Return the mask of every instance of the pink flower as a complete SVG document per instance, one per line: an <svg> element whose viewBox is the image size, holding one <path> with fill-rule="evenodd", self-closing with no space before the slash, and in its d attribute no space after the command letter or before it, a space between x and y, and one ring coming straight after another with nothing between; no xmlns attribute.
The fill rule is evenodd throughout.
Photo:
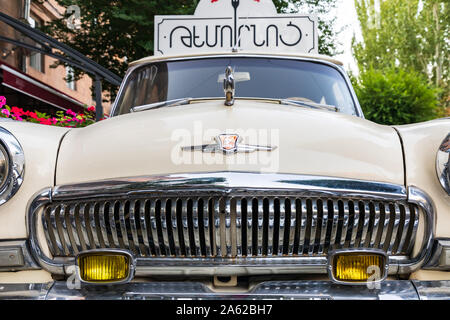
<svg viewBox="0 0 450 320"><path fill-rule="evenodd" d="M10 116L10 114L9 110L5 109L3 109L0 111L8 117Z"/></svg>
<svg viewBox="0 0 450 320"><path fill-rule="evenodd" d="M4 106L6 103L6 98L4 96L0 96L0 108Z"/></svg>
<svg viewBox="0 0 450 320"><path fill-rule="evenodd" d="M12 107L11 108L11 113L12 113L16 116L21 116L25 114L23 110L24 109L19 108L15 106L14 106Z"/></svg>
<svg viewBox="0 0 450 320"><path fill-rule="evenodd" d="M17 116L16 119L18 121L24 121L22 120L24 119L19 116Z"/></svg>
<svg viewBox="0 0 450 320"><path fill-rule="evenodd" d="M70 109L69 109L65 112L68 114L72 116L76 116L76 113L74 112Z"/></svg>
<svg viewBox="0 0 450 320"><path fill-rule="evenodd" d="M39 119L40 124L49 125L51 125L52 124L50 119L46 119L40 118L42 119Z"/></svg>

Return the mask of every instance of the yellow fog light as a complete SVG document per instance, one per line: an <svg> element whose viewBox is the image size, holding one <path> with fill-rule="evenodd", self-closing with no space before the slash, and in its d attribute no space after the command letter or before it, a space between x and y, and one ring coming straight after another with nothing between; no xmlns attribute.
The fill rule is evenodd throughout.
<svg viewBox="0 0 450 320"><path fill-rule="evenodd" d="M77 263L80 280L88 283L121 283L128 282L132 278L134 270L133 259L129 253L124 251L87 251L89 252L80 253L77 258Z"/></svg>
<svg viewBox="0 0 450 320"><path fill-rule="evenodd" d="M376 250L371 251L367 250L344 250L340 251L331 252L328 264L328 268L330 277L334 282L344 284L364 284L372 282L379 282L383 280L387 277L388 269L388 259L385 252Z"/></svg>

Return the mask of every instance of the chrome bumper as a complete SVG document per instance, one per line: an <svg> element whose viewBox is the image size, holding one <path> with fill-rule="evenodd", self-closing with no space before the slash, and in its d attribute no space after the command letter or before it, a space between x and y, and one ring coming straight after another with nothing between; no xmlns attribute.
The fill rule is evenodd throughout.
<svg viewBox="0 0 450 320"><path fill-rule="evenodd" d="M272 281L262 282L249 291L243 292L226 293L213 291L203 284L198 282L166 282L130 283L125 285L108 287L88 287L80 289L69 289L64 281L39 284L0 284L0 299L66 300L142 300L146 299L161 300L167 299L174 300L180 299L189 300L214 300L221 299L232 300L236 299L253 300L300 300L304 299L313 300L317 299L336 300L432 300L436 299L443 300L450 300L450 281L421 281L400 280L396 281L384 281L379 289L370 289L364 286L343 286L334 284L328 281Z"/></svg>

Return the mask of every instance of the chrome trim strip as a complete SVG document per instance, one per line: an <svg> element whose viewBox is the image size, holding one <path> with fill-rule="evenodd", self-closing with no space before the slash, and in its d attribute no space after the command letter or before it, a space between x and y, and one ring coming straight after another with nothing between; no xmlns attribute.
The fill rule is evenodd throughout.
<svg viewBox="0 0 450 320"><path fill-rule="evenodd" d="M416 290L420 300L450 300L450 280L436 281L421 281L413 280L412 282Z"/></svg>
<svg viewBox="0 0 450 320"><path fill-rule="evenodd" d="M426 265L422 268L427 269L435 270L450 271L450 238L440 238L434 240L432 254Z"/></svg>
<svg viewBox="0 0 450 320"><path fill-rule="evenodd" d="M419 255L408 262L399 265L399 273L409 273L422 267L431 255L431 251L434 235L435 224L434 211L434 204L431 198L424 192L414 186L410 186L408 189L408 201L417 204L423 210L425 217L424 236L423 240L422 247L419 251Z"/></svg>
<svg viewBox="0 0 450 320"><path fill-rule="evenodd" d="M289 174L263 174L256 172L207 172L203 173L185 173L156 176L145 176L126 178L121 178L54 187L52 191L52 197L55 201L60 200L79 198L98 198L117 195L117 194L134 195L163 192L176 195L180 190L209 191L228 193L232 190L236 192L246 192L254 190L264 191L279 190L297 192L303 195L354 197L366 199L406 200L407 196L406 189L400 185L378 182L321 176Z"/></svg>
<svg viewBox="0 0 450 320"><path fill-rule="evenodd" d="M42 267L52 273L57 274L64 274L64 264L62 263L55 262L46 256L42 251L39 245L38 239L37 220L38 215L33 215L36 213L46 204L51 203L52 199L51 196L52 192L52 188L47 188L35 194L29 202L27 206L27 212L29 213L28 220L28 229L30 237L30 248L34 258L37 260Z"/></svg>
<svg viewBox="0 0 450 320"><path fill-rule="evenodd" d="M436 159L436 170L439 181L446 192L450 196L450 132L442 142L437 152Z"/></svg>
<svg viewBox="0 0 450 320"><path fill-rule="evenodd" d="M42 268L36 263L31 254L29 248L28 240L24 240L12 240L0 241L0 272L10 271L31 270L37 270Z"/></svg>
<svg viewBox="0 0 450 320"><path fill-rule="evenodd" d="M386 281L380 284L380 289L372 289L362 286L347 286L337 285L329 281L304 281L293 280L289 281L263 281L252 285L250 290L244 290L233 292L220 292L214 291L208 286L200 282L173 281L169 282L158 281L154 282L134 282L116 287L110 286L89 288L84 286L80 289L68 289L66 281L34 284L0 284L0 299L10 299L23 300L27 299L40 300L44 299L53 300L89 300L93 299L108 300L177 300L181 299L198 300L218 299L229 300L237 299L242 300L294 300L298 299L315 300L323 299L329 300L425 300L450 299L450 281L414 281L404 280Z"/></svg>
<svg viewBox="0 0 450 320"><path fill-rule="evenodd" d="M4 284L0 284L0 300L45 300L48 294L55 283L53 281L48 283L18 283L10 284L12 283ZM75 296L67 292L61 295L67 299L70 299Z"/></svg>
<svg viewBox="0 0 450 320"><path fill-rule="evenodd" d="M273 54L274 55L262 54L255 54L235 53L233 54L221 54L200 56L188 57L167 58L161 57L161 59L156 59L146 63L143 63L131 66L126 73L111 109L111 117L117 116L116 111L117 105L130 76L133 72L135 70L149 64L162 61L169 62L173 61L188 60L210 59L217 58L228 58L232 57L243 58L265 58L289 60L306 61L323 64L331 67L338 71L343 77L350 92L356 111L356 116L364 119L364 115L349 77L342 66L337 65L331 62L311 57L307 57L285 56Z"/></svg>
<svg viewBox="0 0 450 320"><path fill-rule="evenodd" d="M425 238L419 256L409 260L399 257L390 257L390 273L408 273L422 266L430 254L433 226L433 217L434 213L432 201L425 193L414 187L408 187L408 194L403 186L376 182L301 175L247 173L241 172L217 172L215 173L176 174L163 177L159 176L149 177L126 178L67 186L60 186L52 189L48 188L37 194L28 207L28 220L32 250L33 254L41 266L53 273L63 274L65 265L74 259L59 258L52 260L44 255L39 246L35 221L39 215L39 209L53 201L83 198L113 197L118 195L127 196L161 192L168 199L170 193L179 194L180 190L189 191L194 195L200 192L211 191L225 196L233 192L243 192L247 197L250 191L266 192L276 190L286 192L286 196L291 192L295 192L297 196L301 195L310 196L358 197L365 199L401 200L415 203L423 209L425 220ZM273 257L264 258L251 257L227 260L227 258L206 259L198 258L165 258L137 259L138 273L142 270L151 271L155 274L174 273L214 274L234 275L258 273L262 270L269 273L282 271L299 273L306 272L326 272L326 258L300 257L292 257L293 265L286 264L291 257ZM258 205L254 208L251 201L247 201L247 216L257 217L256 221L248 220L247 233L252 231L252 242L248 236L247 256L250 256L250 246L259 243L262 249L263 215L262 198L256 198ZM212 201L214 222L212 237L216 237L217 248L213 248L218 256L222 255L221 249L226 249L226 234L221 232L220 220L225 217L219 213L226 204L222 201ZM305 237L307 220L306 200L302 199L301 222L300 238ZM150 216L155 246L158 252L155 213L155 201L151 201ZM187 206L183 205L183 219L184 243L189 248L188 216L186 210ZM331 239L337 228L338 208L334 208L333 225ZM253 239L254 230L251 226L257 228L258 237ZM111 204L110 219L115 210ZM114 219L109 223L114 226ZM336 239L337 244L342 239ZM300 247L300 254L304 248Z"/></svg>
<svg viewBox="0 0 450 320"><path fill-rule="evenodd" d="M19 142L11 132L0 126L0 140L8 155L5 156L8 158L7 164L9 165L8 175L5 182L0 190L0 205L4 204L12 197L16 194L23 182L25 171L25 158L23 148Z"/></svg>

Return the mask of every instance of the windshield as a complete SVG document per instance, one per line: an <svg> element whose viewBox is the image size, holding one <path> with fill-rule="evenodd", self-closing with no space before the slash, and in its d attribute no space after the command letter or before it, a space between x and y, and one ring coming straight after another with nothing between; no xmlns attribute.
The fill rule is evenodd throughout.
<svg viewBox="0 0 450 320"><path fill-rule="evenodd" d="M213 97L224 98L223 83L226 67L231 66L233 70L236 84L236 98L261 98L298 100L337 107L340 112L356 115L356 109L348 87L341 73L334 68L324 64L306 61L272 58L229 57L225 58L209 58L190 60L156 62L139 67L130 74L120 97L114 115L129 113L131 108L165 101L183 98L209 98Z"/></svg>

